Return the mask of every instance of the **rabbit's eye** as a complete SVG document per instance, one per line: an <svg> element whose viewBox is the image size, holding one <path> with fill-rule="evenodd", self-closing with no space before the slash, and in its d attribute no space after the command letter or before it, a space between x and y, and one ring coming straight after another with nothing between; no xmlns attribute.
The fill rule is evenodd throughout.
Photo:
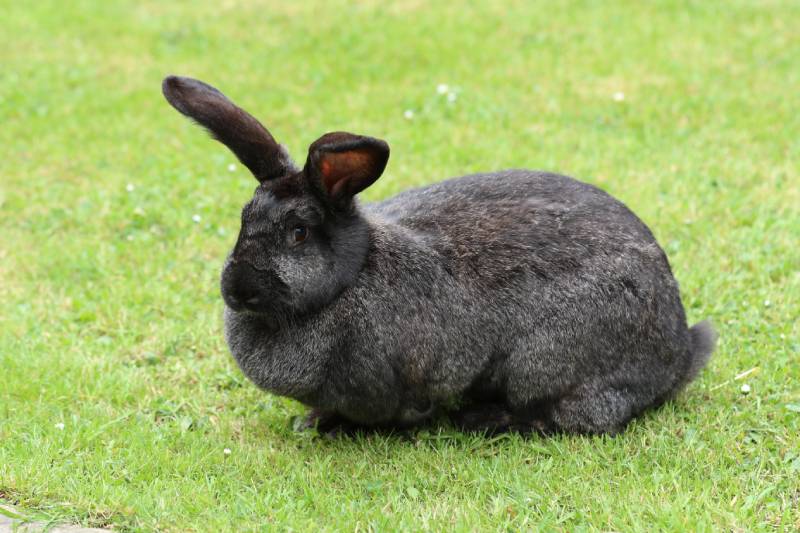
<svg viewBox="0 0 800 533"><path fill-rule="evenodd" d="M293 232L295 242L299 243L305 241L307 238L309 233L307 227L303 225L295 225Z"/></svg>

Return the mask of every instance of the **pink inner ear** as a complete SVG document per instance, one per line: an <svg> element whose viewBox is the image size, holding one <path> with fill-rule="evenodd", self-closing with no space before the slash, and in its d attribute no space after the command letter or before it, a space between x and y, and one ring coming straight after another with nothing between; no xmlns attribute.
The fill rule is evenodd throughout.
<svg viewBox="0 0 800 533"><path fill-rule="evenodd" d="M343 152L330 152L323 154L320 163L320 168L323 178L323 185L330 195L335 197L342 193L355 194L370 184L373 172L373 157L369 150L356 149Z"/></svg>

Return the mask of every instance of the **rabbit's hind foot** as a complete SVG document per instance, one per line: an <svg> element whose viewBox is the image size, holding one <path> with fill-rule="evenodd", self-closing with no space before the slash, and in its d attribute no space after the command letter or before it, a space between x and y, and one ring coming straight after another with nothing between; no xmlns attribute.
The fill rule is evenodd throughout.
<svg viewBox="0 0 800 533"><path fill-rule="evenodd" d="M540 406L522 411L512 411L505 403L480 403L465 406L451 414L452 422L461 430L467 432L483 433L489 435L493 435L508 432L515 432L523 434L531 434L548 435L553 433L554 426Z"/></svg>

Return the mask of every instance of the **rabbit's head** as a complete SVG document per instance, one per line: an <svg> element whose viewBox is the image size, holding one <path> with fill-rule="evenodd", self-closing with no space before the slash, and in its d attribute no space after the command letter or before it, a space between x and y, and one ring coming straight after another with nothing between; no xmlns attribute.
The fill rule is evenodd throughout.
<svg viewBox="0 0 800 533"><path fill-rule="evenodd" d="M279 320L302 315L323 307L354 279L365 259L368 245L368 228L355 207L354 196L377 180L385 168L389 155L389 146L382 140L342 132L328 133L311 144L306 162L302 170L295 166L284 149L256 119L235 105L216 89L197 80L172 76L165 78L162 86L165 97L176 109L208 129L213 136L228 147L259 181L254 196L243 208L241 229L236 243L223 268L221 288L226 305L233 310L263 314Z"/></svg>

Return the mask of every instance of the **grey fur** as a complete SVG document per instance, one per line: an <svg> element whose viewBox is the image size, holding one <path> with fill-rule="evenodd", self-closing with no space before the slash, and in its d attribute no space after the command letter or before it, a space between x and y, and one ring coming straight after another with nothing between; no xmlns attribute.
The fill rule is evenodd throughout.
<svg viewBox="0 0 800 533"><path fill-rule="evenodd" d="M320 183L319 155L311 154L304 170L263 182L243 212L241 236L223 271L226 340L241 370L262 389L301 401L320 414L371 427L419 424L438 410L461 404L455 418L465 429L587 433L621 432L632 417L671 398L701 371L712 353L716 335L706 321L688 329L677 284L664 253L647 227L624 205L596 187L560 175L522 170L471 175L404 192L381 203L361 205L352 197L329 199ZM370 138L335 133L339 153L368 144L370 165L386 144ZM286 237L297 219L312 230L301 246ZM363 172L374 181L383 169L379 161Z"/></svg>

